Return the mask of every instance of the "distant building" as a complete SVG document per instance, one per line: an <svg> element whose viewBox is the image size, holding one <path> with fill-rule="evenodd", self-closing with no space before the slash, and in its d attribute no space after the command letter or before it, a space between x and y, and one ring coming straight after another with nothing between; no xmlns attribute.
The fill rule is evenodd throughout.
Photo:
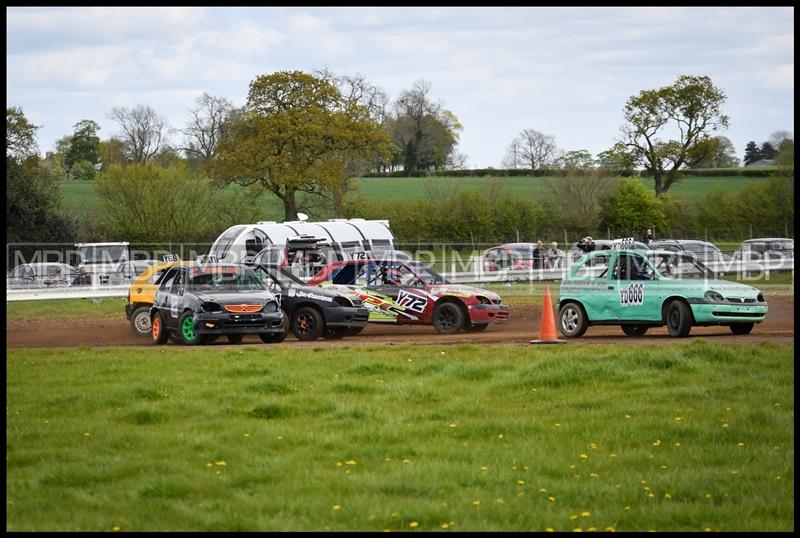
<svg viewBox="0 0 800 538"><path fill-rule="evenodd" d="M755 161L745 165L745 167L754 168L758 167L763 168L775 167L775 159L761 159L756 161Z"/></svg>

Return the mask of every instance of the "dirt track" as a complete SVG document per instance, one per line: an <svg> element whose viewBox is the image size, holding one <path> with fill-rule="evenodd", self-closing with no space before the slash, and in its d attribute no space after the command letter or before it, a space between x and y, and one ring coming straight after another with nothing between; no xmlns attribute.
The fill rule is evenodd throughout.
<svg viewBox="0 0 800 538"><path fill-rule="evenodd" d="M538 337L541 306L512 306L508 323L491 327L481 333L461 333L450 336L436 334L433 328L428 326L413 326L369 325L360 335L340 340L318 340L314 342L300 342L290 335L282 345L311 346L328 346L386 344L457 344L462 343L491 344L496 343L525 344ZM46 320L7 321L7 348L33 347L151 346L149 339L135 336L123 314L118 317L110 318L59 319L53 323ZM753 343L768 341L794 343L794 296L768 296L769 312L765 321L755 327L750 335L734 336L727 327L693 327L689 339L670 338L665 327L650 329L644 337L627 337L618 326L604 326L590 327L584 336L569 343L578 344L603 344L635 341L642 344L682 343L699 337L714 342ZM258 337L246 337L244 343L262 344ZM227 345L225 338L211 345Z"/></svg>

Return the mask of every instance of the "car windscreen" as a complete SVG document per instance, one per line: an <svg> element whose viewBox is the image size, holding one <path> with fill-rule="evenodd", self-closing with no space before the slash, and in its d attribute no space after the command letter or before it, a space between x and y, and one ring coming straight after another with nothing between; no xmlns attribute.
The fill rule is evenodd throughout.
<svg viewBox="0 0 800 538"><path fill-rule="evenodd" d="M416 274L424 280L428 284L451 284L444 277L433 270L421 264L415 264L410 266Z"/></svg>
<svg viewBox="0 0 800 538"><path fill-rule="evenodd" d="M714 272L691 255L679 254L678 253L656 253L647 256L658 272L664 277L674 279L712 279L716 278Z"/></svg>
<svg viewBox="0 0 800 538"><path fill-rule="evenodd" d="M518 247L516 248L512 248L511 251L512 257L515 259L529 260L533 258L533 248L522 248Z"/></svg>
<svg viewBox="0 0 800 538"><path fill-rule="evenodd" d="M299 279L287 271L275 267L263 266L259 266L256 271L265 273L264 280L267 281L277 283L282 288L286 288L296 286L304 286L305 284Z"/></svg>
<svg viewBox="0 0 800 538"><path fill-rule="evenodd" d="M266 289L263 283L249 268L232 267L194 267L189 269L189 276L187 288L192 291L231 291L235 292L242 291L261 291Z"/></svg>

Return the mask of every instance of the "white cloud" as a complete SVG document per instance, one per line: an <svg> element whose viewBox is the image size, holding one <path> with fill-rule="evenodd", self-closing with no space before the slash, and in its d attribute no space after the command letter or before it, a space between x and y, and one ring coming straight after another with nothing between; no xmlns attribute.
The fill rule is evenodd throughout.
<svg viewBox="0 0 800 538"><path fill-rule="evenodd" d="M787 90L793 92L794 86L794 64L783 64L777 66L765 69L758 73L757 78L768 88L778 90Z"/></svg>

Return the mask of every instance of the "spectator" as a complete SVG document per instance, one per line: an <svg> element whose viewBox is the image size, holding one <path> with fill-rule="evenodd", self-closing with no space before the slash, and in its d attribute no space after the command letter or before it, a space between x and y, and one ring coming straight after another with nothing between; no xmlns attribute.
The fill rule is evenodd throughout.
<svg viewBox="0 0 800 538"><path fill-rule="evenodd" d="M579 249L585 253L588 253L594 251L596 247L591 236L586 236L579 241L576 246Z"/></svg>
<svg viewBox="0 0 800 538"><path fill-rule="evenodd" d="M547 267L551 269L555 269L560 268L562 259L564 255L563 251L558 248L558 242L553 241L550 248L546 252L546 261Z"/></svg>
<svg viewBox="0 0 800 538"><path fill-rule="evenodd" d="M73 280L72 284L75 286L87 286L92 284L91 274L86 273L85 267L81 266L78 274Z"/></svg>
<svg viewBox="0 0 800 538"><path fill-rule="evenodd" d="M56 268L54 273L51 278L45 280L45 285L49 287L54 286L65 285L64 276L63 278L62 272L60 268Z"/></svg>
<svg viewBox="0 0 800 538"><path fill-rule="evenodd" d="M544 264L544 259L545 251L543 248L543 243L541 240L537 240L536 246L533 250L532 255L532 265L533 269L539 269L543 268Z"/></svg>
<svg viewBox="0 0 800 538"><path fill-rule="evenodd" d="M648 228L644 236L643 241L645 244L649 245L650 243L654 238L653 233L652 235L652 230Z"/></svg>

